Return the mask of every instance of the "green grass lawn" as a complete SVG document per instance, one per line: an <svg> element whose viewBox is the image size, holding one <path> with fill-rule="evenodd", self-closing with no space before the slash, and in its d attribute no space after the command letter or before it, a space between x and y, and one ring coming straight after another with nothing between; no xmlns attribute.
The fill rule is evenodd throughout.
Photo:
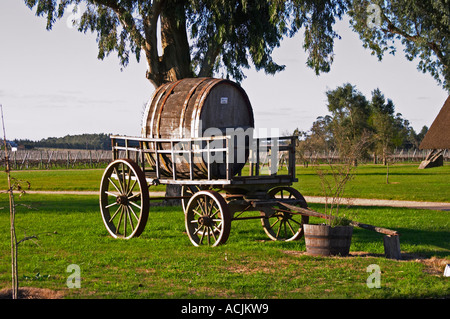
<svg viewBox="0 0 450 319"><path fill-rule="evenodd" d="M22 185L27 186L26 180L31 186L30 190L41 191L97 191L100 189L100 185L104 169L69 169L67 170L60 169L56 170L35 170L13 171L11 175L22 183ZM0 189L7 189L7 185L6 174L5 178L0 180ZM165 185L158 185L151 188L152 191L160 191L165 189Z"/></svg>
<svg viewBox="0 0 450 319"><path fill-rule="evenodd" d="M450 202L450 165L431 169L421 170L417 169L418 164L398 164L389 166L389 184L386 184L386 167L382 165L362 165L358 166L354 177L346 186L344 197L429 201L442 202ZM40 170L16 171L12 174L16 179L30 181L32 190L43 190L98 191L104 169L74 169L72 170ZM323 194L320 184L320 180L316 172L316 167L312 166L306 168L297 165L297 174L298 182L293 185L305 196L322 196ZM150 191L164 191L164 185L150 187ZM0 189L7 189L6 177L0 180Z"/></svg>
<svg viewBox="0 0 450 319"><path fill-rule="evenodd" d="M450 297L450 280L442 276L442 262L449 262L450 250L450 212L388 208L354 208L344 213L359 221L400 231L402 252L405 260L397 261L384 258L382 234L355 228L351 247L352 257L313 257L305 255L304 239L294 242L275 242L268 240L258 220L233 222L230 237L225 246L210 248L192 246L185 232L183 212L180 207L152 207L147 227L141 237L126 241L111 238L102 224L97 196L28 194L17 200L17 232L19 239L38 233L39 239L23 242L19 247L19 269L20 285L52 289L64 292L66 298L317 298L435 298ZM10 283L9 215L6 208L0 211L0 287L8 287ZM79 265L81 272L81 288L68 289L65 282L70 274L66 270L70 264ZM366 281L369 275L366 268L372 264L379 265L381 272L381 288L367 288ZM2 193L0 206L7 207L7 195ZM314 209L320 209L321 205L310 205Z"/></svg>
<svg viewBox="0 0 450 319"><path fill-rule="evenodd" d="M450 202L450 165L429 169L418 170L418 164L397 164L389 166L389 184L386 183L386 167L382 165L361 165L357 167L356 172L353 179L348 182L345 189L344 197L385 199L444 202ZM297 176L299 180L294 186L304 195L317 196L322 196L322 190L320 186L320 179L317 174L317 167L311 166L307 168L301 167L297 167Z"/></svg>
<svg viewBox="0 0 450 319"><path fill-rule="evenodd" d="M450 280L443 276L444 264L450 262L450 212L401 208L369 207L342 208L342 212L353 220L399 231L403 261L387 260L383 255L383 235L355 227L350 257L312 257L305 254L304 238L294 242L272 242L265 234L259 220L233 221L229 238L226 245L212 248L192 246L185 232L184 217L181 207L151 207L149 219L145 231L140 237L126 241L110 238L102 222L97 196L26 194L20 198L16 197L17 209L16 230L19 238L38 234L39 239L26 241L19 245L19 268L20 286L47 288L64 292L65 298L278 298L289 299L306 298L310 299L347 298L365 299L416 298L450 298ZM360 165L355 178L347 185L346 197L365 197L436 201L449 201L450 166L427 170L418 170L416 165L395 165L390 167L390 184L385 184L385 170L384 166ZM30 181L33 190L98 190L103 170L82 170L17 171L11 173L16 178ZM8 195L2 192L0 199L0 288L10 287L10 249ZM313 168L297 167L299 181L295 186L305 195L321 195L319 180ZM81 288L68 289L66 282L70 274L66 270L70 264L79 265L81 272ZM367 288L366 281L369 276L367 266L377 264L381 270L381 288ZM309 204L312 209L322 211L323 205ZM0 181L0 187L6 188L6 177Z"/></svg>

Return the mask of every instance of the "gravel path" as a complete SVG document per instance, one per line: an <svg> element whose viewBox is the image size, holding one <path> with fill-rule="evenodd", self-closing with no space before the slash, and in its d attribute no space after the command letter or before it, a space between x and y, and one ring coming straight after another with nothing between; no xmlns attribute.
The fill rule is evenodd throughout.
<svg viewBox="0 0 450 319"><path fill-rule="evenodd" d="M398 207L405 207L409 208L422 209L441 210L450 211L450 202L423 202L415 201L393 200L371 199L350 198L346 199L343 199L342 204L352 206L375 206ZM56 194L79 195L97 195L100 193L97 191L27 191L27 193L32 194ZM325 203L325 197L305 196L306 201L309 203ZM151 192L150 195L153 196L163 196L166 194L163 192Z"/></svg>
<svg viewBox="0 0 450 319"><path fill-rule="evenodd" d="M371 199L351 198L347 198L342 200L342 205L357 206L377 206L398 207L402 207L420 209L443 210L450 211L450 203L446 202L422 202L416 201L394 200ZM309 203L325 203L325 197L311 197L305 196L306 201Z"/></svg>

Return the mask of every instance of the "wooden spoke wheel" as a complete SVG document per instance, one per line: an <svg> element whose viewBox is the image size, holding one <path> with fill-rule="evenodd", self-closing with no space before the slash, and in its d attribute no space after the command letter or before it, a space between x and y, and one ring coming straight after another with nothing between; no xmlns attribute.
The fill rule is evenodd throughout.
<svg viewBox="0 0 450 319"><path fill-rule="evenodd" d="M208 190L204 190L195 193L188 202L185 212L185 222L186 230L191 241L196 246L206 245L211 246L217 246L226 242L230 233L231 223L231 215L226 202L220 194L214 191Z"/></svg>
<svg viewBox="0 0 450 319"><path fill-rule="evenodd" d="M181 195L184 197L190 197L188 198L183 198L181 199L183 210L186 214L186 211L187 205L191 197L196 193L202 190L204 190L208 189L208 186L192 185L182 185L181 190Z"/></svg>
<svg viewBox="0 0 450 319"><path fill-rule="evenodd" d="M271 213L261 212L262 215L270 218L261 219L264 230L271 240L290 241L298 239L303 236L303 224L308 223L310 217L301 215L290 210L283 206L279 205L271 208ZM301 200L301 203L297 204L300 207L307 208L307 204L303 196L295 189L291 187L276 187L268 192L269 197L279 199L280 201L294 199Z"/></svg>
<svg viewBox="0 0 450 319"><path fill-rule="evenodd" d="M145 175L136 163L127 159L120 159L111 163L106 169L103 175L100 188L100 208L104 224L111 236L115 238L122 238L127 239L138 236L143 232L148 218L149 210L149 197L148 186L146 182Z"/></svg>

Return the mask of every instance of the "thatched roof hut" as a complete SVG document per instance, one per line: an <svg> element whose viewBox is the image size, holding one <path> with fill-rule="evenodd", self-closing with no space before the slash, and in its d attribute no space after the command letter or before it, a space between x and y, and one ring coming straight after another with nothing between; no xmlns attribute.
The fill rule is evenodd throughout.
<svg viewBox="0 0 450 319"><path fill-rule="evenodd" d="M442 149L450 149L450 96L449 96L429 129L421 143L419 147L421 149L429 149L433 150Z"/></svg>

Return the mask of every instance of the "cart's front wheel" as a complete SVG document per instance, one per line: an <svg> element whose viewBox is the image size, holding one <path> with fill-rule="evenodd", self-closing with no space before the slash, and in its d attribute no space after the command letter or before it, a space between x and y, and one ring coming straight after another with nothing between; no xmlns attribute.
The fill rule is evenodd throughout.
<svg viewBox="0 0 450 319"><path fill-rule="evenodd" d="M262 219L262 223L264 230L269 237L273 240L290 241L298 239L303 236L303 224L308 223L309 217L298 214L288 209L281 205L271 208L271 213L261 212L262 216L267 217ZM307 204L303 196L295 189L291 187L276 187L268 192L268 196L271 198L276 198L282 201L287 200L299 200L300 202L296 206L307 208Z"/></svg>
<svg viewBox="0 0 450 319"><path fill-rule="evenodd" d="M183 210L186 214L186 211L187 205L191 197L196 193L202 190L207 190L209 186L191 185L182 185L181 190L181 194L183 197L181 200Z"/></svg>
<svg viewBox="0 0 450 319"><path fill-rule="evenodd" d="M204 245L215 246L223 244L227 241L230 232L231 224L231 215L226 202L220 194L214 191L207 190L197 192L192 196L187 205L185 212L185 222L186 230L191 241L196 246Z"/></svg>
<svg viewBox="0 0 450 319"><path fill-rule="evenodd" d="M100 190L100 208L104 224L111 236L115 238L123 238L127 239L138 236L143 232L148 218L149 210L149 195L148 188L144 174L136 163L127 159L120 159L109 164L104 173L102 178Z"/></svg>

